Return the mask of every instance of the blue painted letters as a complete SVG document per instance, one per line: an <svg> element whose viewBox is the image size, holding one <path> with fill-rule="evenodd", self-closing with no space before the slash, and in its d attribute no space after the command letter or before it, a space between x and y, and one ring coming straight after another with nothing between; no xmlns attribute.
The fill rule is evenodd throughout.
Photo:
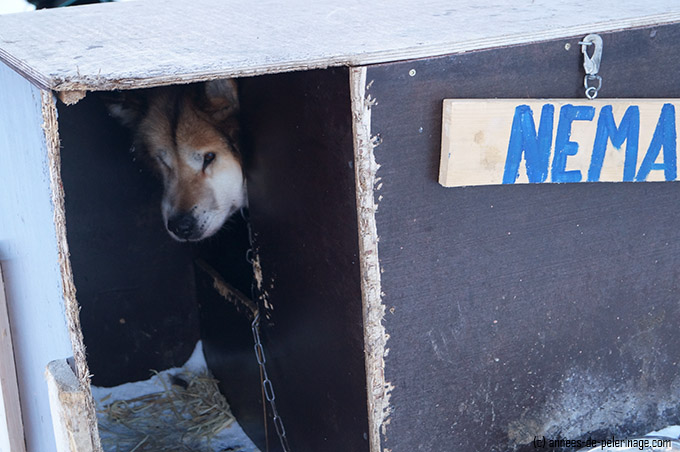
<svg viewBox="0 0 680 452"><path fill-rule="evenodd" d="M606 105L601 109L597 125L597 129L590 166L588 172L588 182L595 182L599 181L608 141L610 138L614 147L619 150L625 141L627 141L624 164L623 177L623 181L633 181L635 176L639 140L640 118L639 106L629 106L624 115L617 129L613 116L611 105Z"/></svg>
<svg viewBox="0 0 680 452"><path fill-rule="evenodd" d="M529 105L520 105L515 108L502 180L502 184L513 184L517 181L521 161L525 161L527 178L530 183L545 183L549 174L551 182L579 182L584 179L580 169L567 170L567 158L580 152L589 152L588 143L571 141L573 121L592 121L596 113L595 106L564 104L560 109L554 143L554 153L549 167L553 144L555 104L543 104L537 133L532 110ZM586 180L592 183L600 180L609 141L618 151L626 144L621 181L646 181L651 171L663 171L665 181L677 180L677 140L675 106L671 103L665 103L662 107L651 141L638 168L638 160L641 120L640 106L628 105L618 126L615 122L612 105L603 105L599 112ZM582 159L578 159L578 166L585 170ZM662 163L657 163L661 156Z"/></svg>
<svg viewBox="0 0 680 452"><path fill-rule="evenodd" d="M565 171L567 157L571 155L576 155L578 151L578 143L570 141L572 122L576 120L592 120L594 116L595 108L588 106L574 106L570 104L566 104L561 108L559 121L555 141L555 153L552 166L552 182L579 182L582 178L581 171L577 170Z"/></svg>
<svg viewBox="0 0 680 452"><path fill-rule="evenodd" d="M664 104L652 139L649 148L642 162L638 173L635 179L637 181L645 181L651 170L663 170L666 181L676 180L677 175L676 136L676 130L675 109L672 104ZM663 163L655 163L662 147L663 147Z"/></svg>
<svg viewBox="0 0 680 452"><path fill-rule="evenodd" d="M521 160L523 153L525 158L527 174L530 183L540 183L546 180L548 173L548 166L552 141L554 110L554 106L550 104L543 105L539 126L539 130L537 135L531 108L527 105L520 105L515 109L503 178L503 184L511 184L516 181Z"/></svg>

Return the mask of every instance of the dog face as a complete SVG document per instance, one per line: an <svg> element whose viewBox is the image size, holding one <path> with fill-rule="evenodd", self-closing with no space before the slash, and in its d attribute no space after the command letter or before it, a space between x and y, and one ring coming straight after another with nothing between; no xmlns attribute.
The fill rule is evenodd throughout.
<svg viewBox="0 0 680 452"><path fill-rule="evenodd" d="M199 241L216 233L230 216L246 204L245 184L238 145L238 103L235 84L230 80L222 80L196 85L145 90L143 97L135 102L109 104L110 112L135 131L135 148L148 163L161 176L164 188L161 208L166 228L172 237L180 241Z"/></svg>

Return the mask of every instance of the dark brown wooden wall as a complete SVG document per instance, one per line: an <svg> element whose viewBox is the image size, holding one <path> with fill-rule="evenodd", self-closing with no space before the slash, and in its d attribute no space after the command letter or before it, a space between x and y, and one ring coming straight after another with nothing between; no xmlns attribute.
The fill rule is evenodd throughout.
<svg viewBox="0 0 680 452"><path fill-rule="evenodd" d="M348 69L331 69L260 77L244 80L240 83L244 125L252 154L248 167L248 188L252 223L264 278L264 290L274 307L270 317L273 323L263 328L268 365L276 393L276 401L287 430L292 450L302 452L368 451L368 432L358 247Z"/></svg>
<svg viewBox="0 0 680 452"><path fill-rule="evenodd" d="M469 450L497 451L535 449L527 444L537 436L572 439L646 433L650 429L679 422L680 332L676 326L680 312L680 186L676 183L641 183L502 186L446 189L437 184L443 98L584 98L582 61L577 38L368 68L369 94L378 101L372 109L372 130L383 141L375 150L381 184L377 221L384 301L388 309L385 324L389 337L385 376L394 386L390 402L393 408L382 446L394 452ZM599 97L680 97L680 25L605 34L601 73L605 82Z"/></svg>

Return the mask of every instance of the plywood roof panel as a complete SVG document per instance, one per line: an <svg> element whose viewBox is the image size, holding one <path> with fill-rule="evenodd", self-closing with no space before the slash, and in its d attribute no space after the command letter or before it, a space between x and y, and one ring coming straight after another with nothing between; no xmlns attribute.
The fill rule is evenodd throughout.
<svg viewBox="0 0 680 452"><path fill-rule="evenodd" d="M345 1L261 0L250 2L231 0L140 0L130 2L89 5L0 16L0 59L41 87L59 91L115 89L197 81L223 77L249 75L344 65L354 66L433 56L605 31L680 21L680 5L666 0L573 1L537 0L496 1L462 0L429 0L418 2L403 0Z"/></svg>

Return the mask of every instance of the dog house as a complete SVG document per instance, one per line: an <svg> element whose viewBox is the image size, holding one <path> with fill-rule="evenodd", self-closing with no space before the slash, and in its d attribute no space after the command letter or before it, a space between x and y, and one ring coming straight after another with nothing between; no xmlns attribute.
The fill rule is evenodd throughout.
<svg viewBox="0 0 680 452"><path fill-rule="evenodd" d="M21 405L3 406L17 438L20 410L27 452L56 451L54 422L61 450L101 450L90 383L106 387L147 378L150 372L183 364L200 337L208 364L244 430L261 449L280 450L253 345L250 319L213 290L214 279L195 262L204 262L247 296L252 286L262 314L261 333L277 407L292 451L356 451L535 450L537 440L625 437L680 422L680 329L680 214L677 182L549 183L444 187L439 183L444 99L572 99L585 105L582 42L586 34L599 33L603 43L599 99L680 99L680 9L668 2L521 2L511 6L468 1L416 3L257 2L251 5L205 0L190 2L124 2L0 16L0 249L16 373L7 352L1 356L2 400L16 400L15 380ZM160 185L130 152L131 134L106 113L105 92L200 82L220 78L238 78L248 186L250 229L239 216L218 237L193 245L176 243L165 233L159 213ZM51 404L44 373L49 362L53 399ZM651 159L652 170L671 164ZM263 405L268 411L268 430L263 427Z"/></svg>

